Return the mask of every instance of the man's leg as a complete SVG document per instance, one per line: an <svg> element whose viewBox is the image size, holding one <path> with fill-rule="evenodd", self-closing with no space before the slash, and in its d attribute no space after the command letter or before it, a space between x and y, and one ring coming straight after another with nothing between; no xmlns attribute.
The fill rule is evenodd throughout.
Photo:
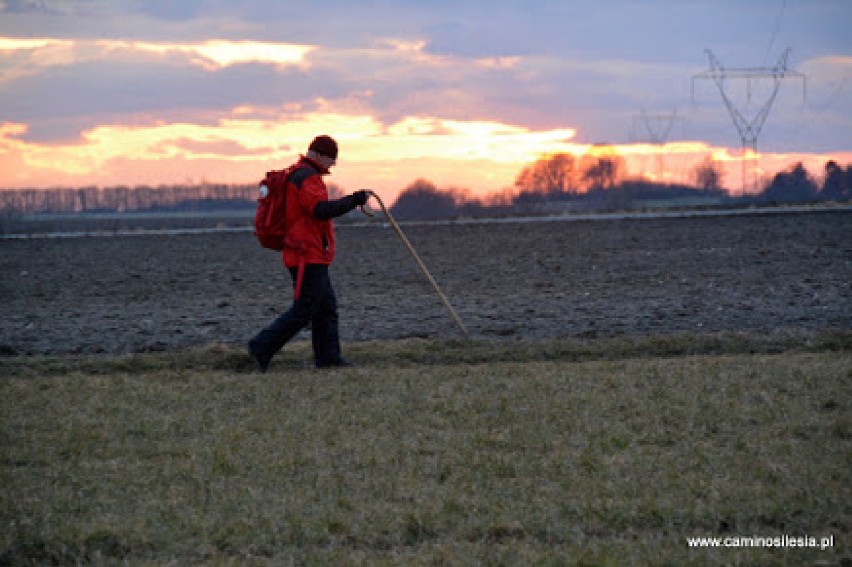
<svg viewBox="0 0 852 567"><path fill-rule="evenodd" d="M315 362L318 367L339 365L342 361L339 337L337 303L336 296L326 267L323 286L324 292L311 321L313 350L315 358Z"/></svg>
<svg viewBox="0 0 852 567"><path fill-rule="evenodd" d="M324 288L322 272L312 269L318 266L308 265L305 269L304 278L299 299L294 301L290 308L249 341L249 350L263 370L275 354L291 339L300 331L308 325L321 301ZM296 269L290 269L291 276L295 284ZM327 271L324 278L327 280Z"/></svg>

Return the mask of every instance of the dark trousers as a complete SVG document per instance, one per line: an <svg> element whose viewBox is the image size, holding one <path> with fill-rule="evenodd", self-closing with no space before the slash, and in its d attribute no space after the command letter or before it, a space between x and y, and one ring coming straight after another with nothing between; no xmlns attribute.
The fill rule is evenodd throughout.
<svg viewBox="0 0 852 567"><path fill-rule="evenodd" d="M328 265L309 264L304 267L304 273L301 292L290 308L251 340L265 358L270 358L300 331L310 324L312 333L312 344L316 365L333 364L341 360L338 325L337 300L331 283ZM297 268L289 268L295 286L297 275Z"/></svg>

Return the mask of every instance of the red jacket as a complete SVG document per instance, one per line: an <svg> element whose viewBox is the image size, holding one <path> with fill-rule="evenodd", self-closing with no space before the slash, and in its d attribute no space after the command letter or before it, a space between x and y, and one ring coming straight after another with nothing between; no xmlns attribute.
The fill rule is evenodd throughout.
<svg viewBox="0 0 852 567"><path fill-rule="evenodd" d="M329 173L323 167L303 155L296 165L296 169L311 168L301 173L294 171L288 182L286 207L285 205L288 230L282 255L285 266L291 268L306 264L318 264L331 265L335 252L334 228L332 220L321 220L314 217L314 209L319 202L328 200L328 191L321 176Z"/></svg>

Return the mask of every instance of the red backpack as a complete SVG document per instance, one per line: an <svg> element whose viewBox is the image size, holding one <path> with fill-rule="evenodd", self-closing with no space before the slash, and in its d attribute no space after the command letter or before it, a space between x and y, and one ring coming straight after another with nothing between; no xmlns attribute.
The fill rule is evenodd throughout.
<svg viewBox="0 0 852 567"><path fill-rule="evenodd" d="M279 251L283 250L287 230L286 221L286 191L288 183L288 179L294 168L292 166L286 169L267 172L265 178L259 184L260 193L255 218L255 228L254 233L259 242L263 247Z"/></svg>
<svg viewBox="0 0 852 567"><path fill-rule="evenodd" d="M255 236L263 247L278 251L283 250L288 230L286 218L286 199L288 185L293 184L298 190L306 179L317 172L313 168L297 163L283 170L276 170L267 172L265 178L259 183L260 193L255 218Z"/></svg>

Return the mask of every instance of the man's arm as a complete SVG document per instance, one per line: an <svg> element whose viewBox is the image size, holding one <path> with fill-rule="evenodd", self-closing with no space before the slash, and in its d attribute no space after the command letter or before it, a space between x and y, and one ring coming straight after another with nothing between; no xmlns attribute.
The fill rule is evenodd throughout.
<svg viewBox="0 0 852 567"><path fill-rule="evenodd" d="M321 220L327 220L344 215L353 209L366 203L368 197L366 191L361 190L336 200L327 200L318 202L313 211L314 217Z"/></svg>

